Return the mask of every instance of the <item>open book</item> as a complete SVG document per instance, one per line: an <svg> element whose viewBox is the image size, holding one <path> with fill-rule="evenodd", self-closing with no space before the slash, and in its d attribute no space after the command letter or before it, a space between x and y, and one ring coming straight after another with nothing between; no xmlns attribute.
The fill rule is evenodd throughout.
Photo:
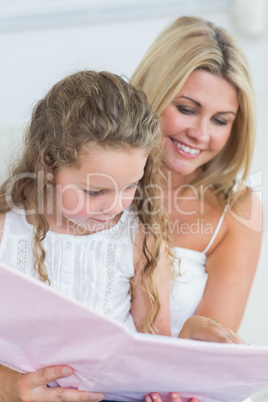
<svg viewBox="0 0 268 402"><path fill-rule="evenodd" d="M58 385L86 390L104 392L106 399L122 401L142 401L146 392L160 392L164 399L169 391L179 391L185 402L188 397L197 397L203 402L221 401L232 402L240 402L268 383L268 347L211 343L178 339L153 335L131 333L122 325L86 307L59 294L37 280L28 277L0 263L0 285L1 293L0 316L0 363L22 372L31 372L48 365L67 364L75 368L72 376L58 381Z"/></svg>

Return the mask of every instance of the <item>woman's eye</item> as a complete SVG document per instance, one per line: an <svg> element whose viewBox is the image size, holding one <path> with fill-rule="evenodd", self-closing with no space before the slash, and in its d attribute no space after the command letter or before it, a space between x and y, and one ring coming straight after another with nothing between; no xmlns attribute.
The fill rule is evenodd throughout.
<svg viewBox="0 0 268 402"><path fill-rule="evenodd" d="M194 110L184 107L185 106L176 105L177 110L181 113L187 115L189 115L194 114Z"/></svg>
<svg viewBox="0 0 268 402"><path fill-rule="evenodd" d="M214 118L214 122L218 125L225 125L228 123L226 122L228 121L224 120L218 118Z"/></svg>
<svg viewBox="0 0 268 402"><path fill-rule="evenodd" d="M94 197L98 196L104 193L104 191L102 190L98 191L84 190L83 191L84 193L89 196Z"/></svg>

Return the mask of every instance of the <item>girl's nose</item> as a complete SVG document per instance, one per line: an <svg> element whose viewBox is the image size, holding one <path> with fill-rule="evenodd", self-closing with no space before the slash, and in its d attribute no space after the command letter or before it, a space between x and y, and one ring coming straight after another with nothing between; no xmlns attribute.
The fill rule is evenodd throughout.
<svg viewBox="0 0 268 402"><path fill-rule="evenodd" d="M109 209L108 207L107 213L114 215L117 215L123 211L124 209L120 202L115 202L117 203L113 203L110 207Z"/></svg>
<svg viewBox="0 0 268 402"><path fill-rule="evenodd" d="M108 202L103 205L102 206L101 211L106 214L115 215L119 214L120 213L124 210L120 197L119 198L111 199L110 202Z"/></svg>

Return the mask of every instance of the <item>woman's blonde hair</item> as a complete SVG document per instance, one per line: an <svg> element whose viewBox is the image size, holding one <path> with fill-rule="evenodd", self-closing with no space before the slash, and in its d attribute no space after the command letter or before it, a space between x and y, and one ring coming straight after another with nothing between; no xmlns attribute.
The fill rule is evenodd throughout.
<svg viewBox="0 0 268 402"><path fill-rule="evenodd" d="M201 18L191 17L180 17L159 35L132 76L131 82L145 92L155 112L160 115L181 89L192 72L198 69L202 69L222 77L232 84L237 91L239 104L239 109L228 141L220 153L203 166L203 171L192 184L199 188L211 187L218 196L219 201L226 203L227 198L238 174L241 173L241 179L245 180L249 172L253 152L255 137L255 106L253 86L247 61L241 47L233 37L224 29L216 26L212 23ZM234 193L233 202L238 198Z"/></svg>
<svg viewBox="0 0 268 402"><path fill-rule="evenodd" d="M79 166L79 161L87 147L93 142L108 149L113 148L132 148L143 149L148 155L144 175L139 184L138 195L133 202L133 208L146 229L143 242L143 251L146 258L146 263L143 273L142 282L151 300L151 311L144 325L144 330L152 332L154 322L159 310L159 300L153 281L153 272L159 259L160 248L164 241L169 241L167 217L156 194L159 173L161 162L160 154L161 130L159 119L152 110L143 92L137 89L117 75L108 72L82 71L65 78L52 87L46 96L38 102L32 114L32 118L26 135L23 155L0 189L0 212L5 213L15 207L31 208L35 223L34 234L34 245L33 249L36 262L35 268L41 280L50 282L45 267L45 251L42 245L42 241L45 237L49 227L46 215L39 209L48 195L49 172L54 172L62 167ZM148 246L149 237L153 248ZM154 232L155 224L159 229Z"/></svg>

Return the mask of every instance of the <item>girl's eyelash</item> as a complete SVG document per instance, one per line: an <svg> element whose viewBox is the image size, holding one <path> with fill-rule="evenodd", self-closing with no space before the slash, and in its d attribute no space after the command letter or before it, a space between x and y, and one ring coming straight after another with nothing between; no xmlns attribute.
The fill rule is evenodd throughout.
<svg viewBox="0 0 268 402"><path fill-rule="evenodd" d="M95 197L99 195L103 194L104 191L102 190L98 191L84 190L82 191L87 195L92 196L90 197Z"/></svg>
<svg viewBox="0 0 268 402"><path fill-rule="evenodd" d="M128 187L127 188L127 189L131 189L136 188L138 187L138 183L134 183Z"/></svg>
<svg viewBox="0 0 268 402"><path fill-rule="evenodd" d="M96 197L103 194L105 191L103 190L95 191L83 189L83 192L87 195L91 197ZM134 183L128 187L127 188L127 189L131 189L136 188L138 187L138 183Z"/></svg>

